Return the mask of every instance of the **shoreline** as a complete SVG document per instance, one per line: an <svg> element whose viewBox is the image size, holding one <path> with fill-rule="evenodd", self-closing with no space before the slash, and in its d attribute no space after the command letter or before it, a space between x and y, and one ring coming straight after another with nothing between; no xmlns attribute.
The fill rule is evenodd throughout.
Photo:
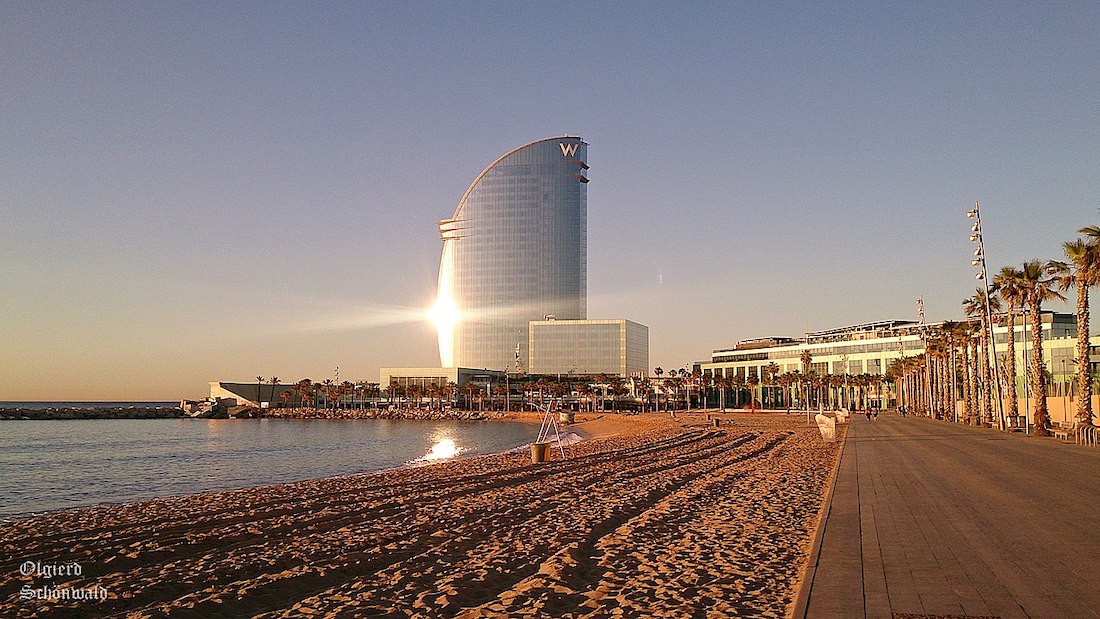
<svg viewBox="0 0 1100 619"><path fill-rule="evenodd" d="M611 613L728 616L743 615L783 617L793 602L839 444L822 444L817 430L798 417L740 415L720 428L706 426L702 415L674 418L659 414L591 418L575 425L602 436L565 447L569 459L532 466L528 454L493 454L401 469L66 511L5 523L0 539L0 615L68 616L76 612L107 613L288 616L306 614L341 616L385 614L470 617L533 614L576 617ZM100 601L21 602L17 597L21 585L103 588L110 596ZM24 560L80 564L83 575L46 582L18 574Z"/></svg>
<svg viewBox="0 0 1100 619"><path fill-rule="evenodd" d="M373 476L393 471L447 464L455 461L487 457L506 454L526 454L530 443L526 442L500 451L462 455L436 461L415 459L384 468L316 477L309 477L298 480L232 487L219 490L210 490L153 497L137 501L105 501L89 505L68 507L0 516L0 524L48 516L72 511L129 505L130 504L193 497L222 492L245 491L274 486L332 479ZM561 429L562 436L572 433L581 439L569 445L610 434L604 431L590 426L582 428L579 422L572 424L562 424ZM539 425L541 421L541 413L515 412L505 416L480 421L520 423L528 425ZM359 421L356 419L347 419L271 418L292 421ZM589 415L594 419L585 419L589 423L593 423L602 418L605 414ZM432 420L410 419L396 420L422 422ZM465 420L443 420L470 423L478 422ZM193 419L189 417L182 417L178 419Z"/></svg>

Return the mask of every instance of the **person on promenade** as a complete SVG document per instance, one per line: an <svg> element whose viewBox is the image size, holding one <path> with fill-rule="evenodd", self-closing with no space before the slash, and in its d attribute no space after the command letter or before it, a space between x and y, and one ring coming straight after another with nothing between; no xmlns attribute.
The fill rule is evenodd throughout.
<svg viewBox="0 0 1100 619"><path fill-rule="evenodd" d="M870 404L868 403L865 408L865 414L866 418L868 421L872 421L872 410Z"/></svg>

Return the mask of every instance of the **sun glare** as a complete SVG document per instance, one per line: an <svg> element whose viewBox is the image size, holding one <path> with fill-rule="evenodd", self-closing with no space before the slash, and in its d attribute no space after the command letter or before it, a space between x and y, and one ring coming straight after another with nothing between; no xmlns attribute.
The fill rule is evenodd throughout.
<svg viewBox="0 0 1100 619"><path fill-rule="evenodd" d="M459 320L459 311L451 299L441 296L436 301L429 311L429 315L432 322L438 330L447 330L452 329Z"/></svg>
<svg viewBox="0 0 1100 619"><path fill-rule="evenodd" d="M424 456L424 460L448 459L454 457L460 452L458 447L453 439L445 438L434 444L429 452Z"/></svg>

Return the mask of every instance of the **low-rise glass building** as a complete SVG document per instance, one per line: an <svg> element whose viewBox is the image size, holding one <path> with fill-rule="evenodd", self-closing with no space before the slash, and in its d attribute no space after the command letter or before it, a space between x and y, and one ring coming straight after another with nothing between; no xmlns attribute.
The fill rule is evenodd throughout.
<svg viewBox="0 0 1100 619"><path fill-rule="evenodd" d="M732 347L713 350L710 360L693 364L705 375L718 377L749 376L765 377L768 367L774 363L779 374L803 370L802 357L807 351L811 356L810 371L818 375L885 374L890 363L902 357L920 355L925 352L924 333L940 328L943 323L922 325L912 321L882 321L804 334L804 338L761 338L743 341ZM1041 315L1046 366L1053 378L1052 384L1065 381L1072 372L1072 367L1067 368L1066 357L1072 357L1076 334L1076 320L1074 314L1046 312ZM1017 317L1015 324L1015 342L1016 366L1022 370L1026 362L1025 352L1029 346L1031 331L1025 320ZM1007 346L1007 319L1001 314L996 322L994 333L999 363L1003 365ZM1023 380L1021 376L1018 380L1018 388L1022 394Z"/></svg>
<svg viewBox="0 0 1100 619"><path fill-rule="evenodd" d="M379 377L379 387L384 390L394 384L402 388L414 387L425 390L431 387L444 387L450 383L463 387L471 382L479 384L491 384L504 383L506 379L505 372L493 370L451 367L440 367L438 368L380 368Z"/></svg>
<svg viewBox="0 0 1100 619"><path fill-rule="evenodd" d="M626 377L633 375L646 376L649 363L649 341L648 326L623 319L564 320L534 320L529 322L530 373L535 374L592 375L601 373Z"/></svg>

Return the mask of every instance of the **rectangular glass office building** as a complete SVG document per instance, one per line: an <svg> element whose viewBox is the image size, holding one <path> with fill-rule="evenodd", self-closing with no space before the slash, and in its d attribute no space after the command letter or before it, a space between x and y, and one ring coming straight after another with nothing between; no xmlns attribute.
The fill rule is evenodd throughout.
<svg viewBox="0 0 1100 619"><path fill-rule="evenodd" d="M648 327L625 319L605 319L601 320L538 320L529 322L529 346L531 362L530 373L535 374L557 374L590 375L602 373L627 377L634 374L646 375L649 362L648 345Z"/></svg>

